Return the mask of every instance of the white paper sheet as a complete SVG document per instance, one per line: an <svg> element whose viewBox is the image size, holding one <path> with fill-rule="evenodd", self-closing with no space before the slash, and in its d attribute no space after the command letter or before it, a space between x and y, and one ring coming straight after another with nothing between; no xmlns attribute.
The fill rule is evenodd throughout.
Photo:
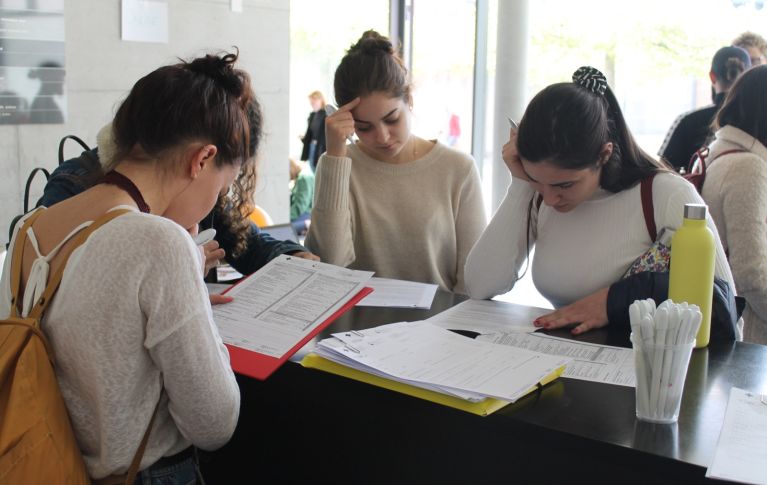
<svg viewBox="0 0 767 485"><path fill-rule="evenodd" d="M531 323L536 317L552 312L548 310L524 306L505 302L471 299L463 302L428 319L428 322L439 327L452 330L464 330L477 332L481 334L513 332L533 332L538 329Z"/></svg>
<svg viewBox="0 0 767 485"><path fill-rule="evenodd" d="M131 41L163 43L168 43L168 4L166 0L122 0L121 23L122 40Z"/></svg>
<svg viewBox="0 0 767 485"><path fill-rule="evenodd" d="M375 369L392 377L412 383L419 382L452 390L469 392L513 402L525 394L540 381L568 362L568 358L546 355L531 351L481 342L461 336L425 322L410 322L378 327L359 331L334 334L334 338L343 341L344 346L332 348L321 341L318 345L319 354L328 357L321 350L334 350L345 358L345 362L354 362Z"/></svg>
<svg viewBox="0 0 767 485"><path fill-rule="evenodd" d="M706 472L706 477L746 483L767 485L767 397L733 387L730 392L724 420L712 463Z"/></svg>
<svg viewBox="0 0 767 485"><path fill-rule="evenodd" d="M508 333L491 335L480 335L477 340L527 349L546 354L563 356L572 358L561 377L635 387L636 383L633 349L593 344L539 334Z"/></svg>
<svg viewBox="0 0 767 485"><path fill-rule="evenodd" d="M222 283L205 283L209 294L220 294L231 286L230 284Z"/></svg>
<svg viewBox="0 0 767 485"><path fill-rule="evenodd" d="M430 309L437 289L439 285L421 283L402 280L391 279L372 277L366 285L371 287L375 290L356 305L359 306L384 307Z"/></svg>
<svg viewBox="0 0 767 485"><path fill-rule="evenodd" d="M359 292L372 275L372 272L358 271L281 254L257 272L239 283L226 294L234 297L234 302L213 306L213 314L224 342L239 347L275 357L280 357Z"/></svg>

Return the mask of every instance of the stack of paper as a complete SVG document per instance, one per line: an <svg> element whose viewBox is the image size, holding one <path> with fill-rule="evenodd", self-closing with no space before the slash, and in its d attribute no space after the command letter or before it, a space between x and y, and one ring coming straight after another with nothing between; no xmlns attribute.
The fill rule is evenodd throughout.
<svg viewBox="0 0 767 485"><path fill-rule="evenodd" d="M360 331L338 333L320 342L314 350L318 355L332 361L367 373L474 402L490 398L513 402L537 387L541 382L547 382L561 373L569 359L516 348L481 342L461 336L426 322L403 322Z"/></svg>
<svg viewBox="0 0 767 485"><path fill-rule="evenodd" d="M224 343L229 347L232 366L236 372L264 380L293 354L342 313L352 307L371 290L363 286L372 277L372 272L358 271L291 256L281 255L250 276L228 290L225 294L234 297L233 302L213 307L213 315Z"/></svg>

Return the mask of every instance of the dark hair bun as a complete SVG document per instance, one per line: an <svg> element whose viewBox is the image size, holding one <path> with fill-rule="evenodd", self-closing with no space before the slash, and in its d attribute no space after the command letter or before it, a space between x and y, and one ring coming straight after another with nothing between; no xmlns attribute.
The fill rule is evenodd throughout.
<svg viewBox="0 0 767 485"><path fill-rule="evenodd" d="M230 53L221 57L209 54L194 60L189 64L189 69L193 72L205 75L213 80L231 95L238 97L242 95L244 87L243 80L234 70L234 65L239 55Z"/></svg>
<svg viewBox="0 0 767 485"><path fill-rule="evenodd" d="M373 30L367 30L361 37L348 51L349 54L354 54L358 53L362 54L371 55L394 54L395 52L392 44L388 38Z"/></svg>

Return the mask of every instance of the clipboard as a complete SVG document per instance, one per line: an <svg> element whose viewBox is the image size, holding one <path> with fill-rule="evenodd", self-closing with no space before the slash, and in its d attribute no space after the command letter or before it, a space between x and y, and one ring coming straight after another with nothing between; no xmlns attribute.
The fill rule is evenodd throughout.
<svg viewBox="0 0 767 485"><path fill-rule="evenodd" d="M493 398L487 398L478 402L472 402L456 397L381 377L328 360L314 353L310 353L300 362L303 367L316 369L380 387L471 413L482 417L487 416L511 403L511 402ZM564 364L544 378L535 386L530 388L524 396L561 376L565 368Z"/></svg>
<svg viewBox="0 0 767 485"><path fill-rule="evenodd" d="M294 354L318 334L344 313L355 306L358 302L374 290L369 287L364 287L357 294L350 299L340 308L315 328L288 351L279 358L234 346L230 344L225 344L229 350L232 369L236 372L260 380L265 380Z"/></svg>

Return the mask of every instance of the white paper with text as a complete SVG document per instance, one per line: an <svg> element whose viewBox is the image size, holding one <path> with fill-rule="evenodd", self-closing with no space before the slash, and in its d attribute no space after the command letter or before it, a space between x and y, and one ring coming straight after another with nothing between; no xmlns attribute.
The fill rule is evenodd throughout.
<svg viewBox="0 0 767 485"><path fill-rule="evenodd" d="M281 357L313 330L343 306L362 289L373 273L353 270L310 260L281 255L226 293L235 299L230 303L213 306L213 314L224 343L275 357Z"/></svg>
<svg viewBox="0 0 767 485"><path fill-rule="evenodd" d="M544 334L504 333L491 335L481 335L476 339L483 341L536 351L546 354L572 358L561 377L635 387L636 383L633 349L601 345L549 336Z"/></svg>

